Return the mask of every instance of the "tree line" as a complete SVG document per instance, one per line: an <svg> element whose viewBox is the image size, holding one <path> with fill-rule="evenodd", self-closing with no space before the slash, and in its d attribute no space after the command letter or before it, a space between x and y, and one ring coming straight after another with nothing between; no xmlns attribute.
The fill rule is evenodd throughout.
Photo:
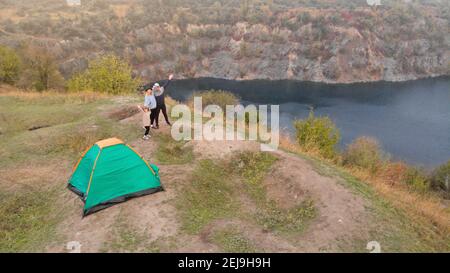
<svg viewBox="0 0 450 273"><path fill-rule="evenodd" d="M102 55L90 61L88 66L84 71L74 74L67 81L60 73L56 59L46 47L26 45L23 45L16 49L0 45L0 83L12 85L25 89L40 91L53 90L73 92L88 91L115 94L127 93L137 89L140 83L140 79L132 77L132 69L130 64L126 61L112 54L108 54Z"/></svg>

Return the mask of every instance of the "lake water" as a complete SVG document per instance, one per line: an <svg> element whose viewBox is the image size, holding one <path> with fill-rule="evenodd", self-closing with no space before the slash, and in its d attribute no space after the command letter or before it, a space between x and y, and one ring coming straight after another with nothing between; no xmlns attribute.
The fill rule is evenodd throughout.
<svg viewBox="0 0 450 273"><path fill-rule="evenodd" d="M284 130L293 134L292 120L306 118L312 106L316 115L328 116L334 121L341 132L342 139L340 145L341 149L360 136L371 136L377 138L385 151L389 152L394 159L403 160L412 164L430 167L443 163L450 159L450 77L440 77L430 79L402 82L387 82L344 84L327 84L286 80L276 81L262 80L240 81L206 78L174 81L168 89L168 94L174 98L182 101L190 97L192 92L198 90L219 89L231 91L239 96L244 104L250 103L261 104L280 104L280 127Z"/></svg>

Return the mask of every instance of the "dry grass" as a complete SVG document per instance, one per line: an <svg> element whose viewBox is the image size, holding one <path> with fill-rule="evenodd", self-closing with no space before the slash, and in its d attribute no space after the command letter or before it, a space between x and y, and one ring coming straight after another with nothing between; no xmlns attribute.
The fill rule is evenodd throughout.
<svg viewBox="0 0 450 273"><path fill-rule="evenodd" d="M415 219L417 219L423 222L430 222L437 227L441 234L446 235L450 234L450 220L449 209L444 206L443 205L440 198L432 194L422 194L408 190L405 186L392 186L385 182L386 180L378 178L364 180L372 185L375 190L391 202L394 206L402 209ZM363 177L368 175L366 173L359 171L354 172L350 171L351 174L357 177Z"/></svg>
<svg viewBox="0 0 450 273"><path fill-rule="evenodd" d="M444 206L441 199L431 193L423 194L412 191L404 184L399 182L397 179L403 179L400 173L394 174L389 170L383 174L375 175L369 170L347 166L342 166L339 159L325 159L318 154L310 151L308 153L295 143L287 136L284 135L280 137L280 147L285 150L295 153L305 154L321 161L324 161L350 174L358 179L367 183L372 186L374 190L384 198L391 202L396 208L399 208L406 212L412 219L417 220L423 223L431 223L436 227L438 232L445 236L450 234L450 218L449 209ZM400 170L407 169L404 164L398 163L392 163L390 167L399 169Z"/></svg>
<svg viewBox="0 0 450 273"><path fill-rule="evenodd" d="M122 18L123 18L127 15L131 5L129 4L118 4L116 5L111 5L112 8L117 17Z"/></svg>
<svg viewBox="0 0 450 273"><path fill-rule="evenodd" d="M5 8L0 10L0 18L7 18L15 23L18 23L24 19L25 19L25 17L21 17L17 15L17 9L13 8Z"/></svg>
<svg viewBox="0 0 450 273"><path fill-rule="evenodd" d="M103 94L91 92L66 93L53 90L42 92L20 90L14 87L6 85L0 85L0 96L4 96L17 98L22 101L27 102L37 102L45 100L46 103L87 103L103 99L109 98L110 96Z"/></svg>

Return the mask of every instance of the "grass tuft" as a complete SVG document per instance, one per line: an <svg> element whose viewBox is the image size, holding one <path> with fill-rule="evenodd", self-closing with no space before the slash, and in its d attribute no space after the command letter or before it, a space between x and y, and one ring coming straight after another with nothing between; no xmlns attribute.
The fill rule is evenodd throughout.
<svg viewBox="0 0 450 273"><path fill-rule="evenodd" d="M260 208L257 212L255 216L256 222L261 225L265 229L271 231L276 231L284 233L296 233L304 231L305 227L306 227L308 222L316 216L316 209L312 200L306 200L299 205L292 208L286 209L282 209L278 207L274 201L269 201Z"/></svg>
<svg viewBox="0 0 450 273"><path fill-rule="evenodd" d="M257 251L249 239L245 237L242 233L235 229L229 229L227 230L221 230L214 233L211 239L213 243L219 246L224 251L228 253L253 253Z"/></svg>

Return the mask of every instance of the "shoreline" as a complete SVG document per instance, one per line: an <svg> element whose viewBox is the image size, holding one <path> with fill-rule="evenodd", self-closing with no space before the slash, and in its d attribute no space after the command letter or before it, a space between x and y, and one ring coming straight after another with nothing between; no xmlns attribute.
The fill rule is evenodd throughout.
<svg viewBox="0 0 450 273"><path fill-rule="evenodd" d="M386 80L363 81L341 82L315 81L309 80L305 80L289 78L259 78L243 79L239 79L223 77L211 77L207 76L193 77L180 77L172 81L178 81L205 80L219 80L241 82L268 81L272 82L283 81L288 81L300 83L313 84L319 84L333 86L347 85L368 84L406 84L418 81L423 81L445 79L450 79L450 74L443 74L441 75L434 75L412 79L402 80L392 80L394 81Z"/></svg>

